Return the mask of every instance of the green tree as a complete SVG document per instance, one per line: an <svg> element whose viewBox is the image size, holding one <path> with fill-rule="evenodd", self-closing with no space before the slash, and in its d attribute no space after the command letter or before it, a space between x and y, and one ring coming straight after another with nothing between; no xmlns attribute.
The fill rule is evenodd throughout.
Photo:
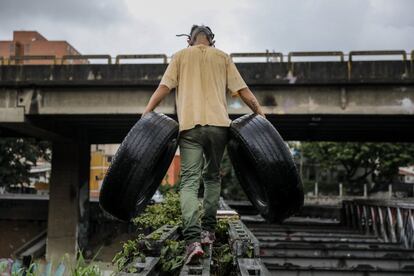
<svg viewBox="0 0 414 276"><path fill-rule="evenodd" d="M391 144L393 143L364 143L352 142L304 142L299 145L299 149L304 159L320 165L322 169L329 170L336 170L341 164L345 171L345 182L349 185L351 190L359 190L362 186L359 184L365 183L368 176L372 176L375 181L392 181L398 174L398 167L408 165L414 162L414 145L405 143Z"/></svg>
<svg viewBox="0 0 414 276"><path fill-rule="evenodd" d="M23 184L29 182L29 173L31 166L36 165L36 161L40 158L50 161L51 157L50 143L45 141L38 141L32 138L0 138L0 186L5 186L13 184Z"/></svg>

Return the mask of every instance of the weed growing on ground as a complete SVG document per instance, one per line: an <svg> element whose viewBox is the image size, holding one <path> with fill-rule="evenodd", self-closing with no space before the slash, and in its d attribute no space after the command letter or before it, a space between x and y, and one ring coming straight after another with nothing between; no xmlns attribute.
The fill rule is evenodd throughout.
<svg viewBox="0 0 414 276"><path fill-rule="evenodd" d="M175 192L167 192L162 203L151 205L147 207L141 215L133 219L134 224L143 229L148 229L152 231L164 225L182 226L179 194ZM234 218L228 218L224 219L218 219L216 229L216 241L213 246L212 257L213 261L211 275L216 275L220 276L235 275L235 260L230 248L228 238L228 224L229 220L234 220ZM141 258L141 261L145 261L146 254L150 249L151 243L141 233L137 239L127 241L123 246L122 250L115 255L113 262L117 267L118 271L135 272L133 267L129 266L136 258ZM184 262L185 246L185 242L181 240L167 240L161 250L160 261L158 267L161 275L178 275ZM157 240L157 237L152 238Z"/></svg>
<svg viewBox="0 0 414 276"><path fill-rule="evenodd" d="M140 258L141 262L145 262L145 251L150 249L151 245L145 238L144 234L140 234L136 239L129 240L123 244L122 250L115 255L112 261L116 266L118 271L122 271L126 270L128 265L135 259ZM126 272L133 272L134 268L132 267Z"/></svg>
<svg viewBox="0 0 414 276"><path fill-rule="evenodd" d="M161 270L162 274L169 275L178 275L182 266L184 262L185 245L184 241L167 240L164 246L161 251L160 262Z"/></svg>
<svg viewBox="0 0 414 276"><path fill-rule="evenodd" d="M171 225L181 225L181 211L180 207L179 194L174 192L169 192L165 194L164 201L158 204L150 205L146 207L143 213L139 216L133 219L133 223L138 226L144 228L150 228L152 231L166 224Z"/></svg>
<svg viewBox="0 0 414 276"><path fill-rule="evenodd" d="M85 260L81 251L79 251L77 255L77 260L75 265L71 270L71 275L74 276L100 276L103 274L102 273L97 265L92 263L96 256L95 256L91 262L87 263Z"/></svg>

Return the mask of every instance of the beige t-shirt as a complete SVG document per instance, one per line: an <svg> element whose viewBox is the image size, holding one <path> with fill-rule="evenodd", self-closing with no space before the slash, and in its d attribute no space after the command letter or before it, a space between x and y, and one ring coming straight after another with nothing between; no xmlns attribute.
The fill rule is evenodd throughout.
<svg viewBox="0 0 414 276"><path fill-rule="evenodd" d="M232 121L228 117L226 98L226 91L230 91L234 97L239 90L247 86L229 55L213 47L202 45L195 45L179 51L174 55L163 76L160 83L171 89L176 88L176 97L177 113L180 131L190 129L198 124L203 125L223 126L228 127Z"/></svg>

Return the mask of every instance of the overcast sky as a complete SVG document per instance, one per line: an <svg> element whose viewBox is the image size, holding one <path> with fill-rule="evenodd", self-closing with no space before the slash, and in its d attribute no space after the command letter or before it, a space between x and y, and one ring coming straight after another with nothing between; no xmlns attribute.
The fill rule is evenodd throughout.
<svg viewBox="0 0 414 276"><path fill-rule="evenodd" d="M37 30L49 40L66 40L83 54L112 54L165 53L169 55L186 46L186 38L174 36L180 33L188 33L193 23L209 25L216 35L216 47L227 52L246 52L272 50L286 54L290 51L305 51L340 50L346 52L350 50L399 49L410 51L414 49L414 0L248 0L211 0L207 1L173 0L164 1L156 0L70 0L66 1L50 0L0 0L0 40L11 40L13 30Z"/></svg>

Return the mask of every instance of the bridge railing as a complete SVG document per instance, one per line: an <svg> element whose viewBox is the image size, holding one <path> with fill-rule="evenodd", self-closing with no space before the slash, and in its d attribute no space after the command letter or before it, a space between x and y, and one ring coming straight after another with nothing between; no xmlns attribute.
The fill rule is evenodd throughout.
<svg viewBox="0 0 414 276"><path fill-rule="evenodd" d="M287 57L287 63L292 67L294 63L299 62L300 61L293 61L293 57L303 57L307 58L324 57L338 57L340 62L348 62L348 66L352 69L352 63L355 62L354 57L357 56L395 56L397 55L402 57L401 61L405 64L411 63L411 69L413 72L414 66L414 49L409 54L403 50L376 50L372 51L351 51L347 54L341 51L310 51L290 52L286 55L280 52L272 52L268 51L264 52L253 52L231 53L230 58L265 58L265 62L283 62ZM24 61L37 60L53 62L53 64L59 64L70 65L74 63L66 61L71 60L78 60L83 64L89 64L90 60L105 60L105 63L110 64L119 64L120 60L129 59L162 59L163 63L168 63L169 57L164 54L131 54L125 55L121 54L114 57L107 55L65 55L61 57L57 57L53 55L28 55L4 57L0 55L0 65L25 65ZM313 60L310 61L325 61L323 60ZM409 55L411 59L407 59Z"/></svg>
<svg viewBox="0 0 414 276"><path fill-rule="evenodd" d="M117 55L115 59L115 63L118 64L119 64L121 60L126 59L130 59L128 60L135 59L162 59L164 64L168 62L168 58L167 55L163 54L140 54L138 55Z"/></svg>
<svg viewBox="0 0 414 276"><path fill-rule="evenodd" d="M89 59L95 59L106 60L108 64L110 64L112 63L112 59L110 55L64 55L61 59L61 64L66 64L64 63L68 61L66 60L78 60L82 61L86 64L90 63L89 62Z"/></svg>
<svg viewBox="0 0 414 276"><path fill-rule="evenodd" d="M56 64L56 56L52 55L25 55L21 56L10 56L8 59L8 65L12 65L21 64L21 62L32 60L51 62L53 62L53 64ZM3 65L7 65L5 64L2 63Z"/></svg>
<svg viewBox="0 0 414 276"><path fill-rule="evenodd" d="M279 52L271 52L268 51L264 52L251 52L235 53L231 53L230 56L232 59L235 58L255 58L264 57L266 58L266 62L272 62L277 61L278 58L279 60L279 62L283 62L283 54Z"/></svg>
<svg viewBox="0 0 414 276"><path fill-rule="evenodd" d="M409 74L408 69L407 62L407 53L403 50L376 50L374 51L350 51L348 55L348 78L351 78L352 70L353 55L354 56L400 56L402 57L402 61L404 65L405 74L407 75ZM414 49L411 54L411 61L414 59L412 55L414 51Z"/></svg>
<svg viewBox="0 0 414 276"><path fill-rule="evenodd" d="M386 242L401 243L407 248L414 248L414 201L380 200L363 200L358 199L354 200L347 200L343 201L343 222L348 226L359 230L367 234L373 234L381 238Z"/></svg>

